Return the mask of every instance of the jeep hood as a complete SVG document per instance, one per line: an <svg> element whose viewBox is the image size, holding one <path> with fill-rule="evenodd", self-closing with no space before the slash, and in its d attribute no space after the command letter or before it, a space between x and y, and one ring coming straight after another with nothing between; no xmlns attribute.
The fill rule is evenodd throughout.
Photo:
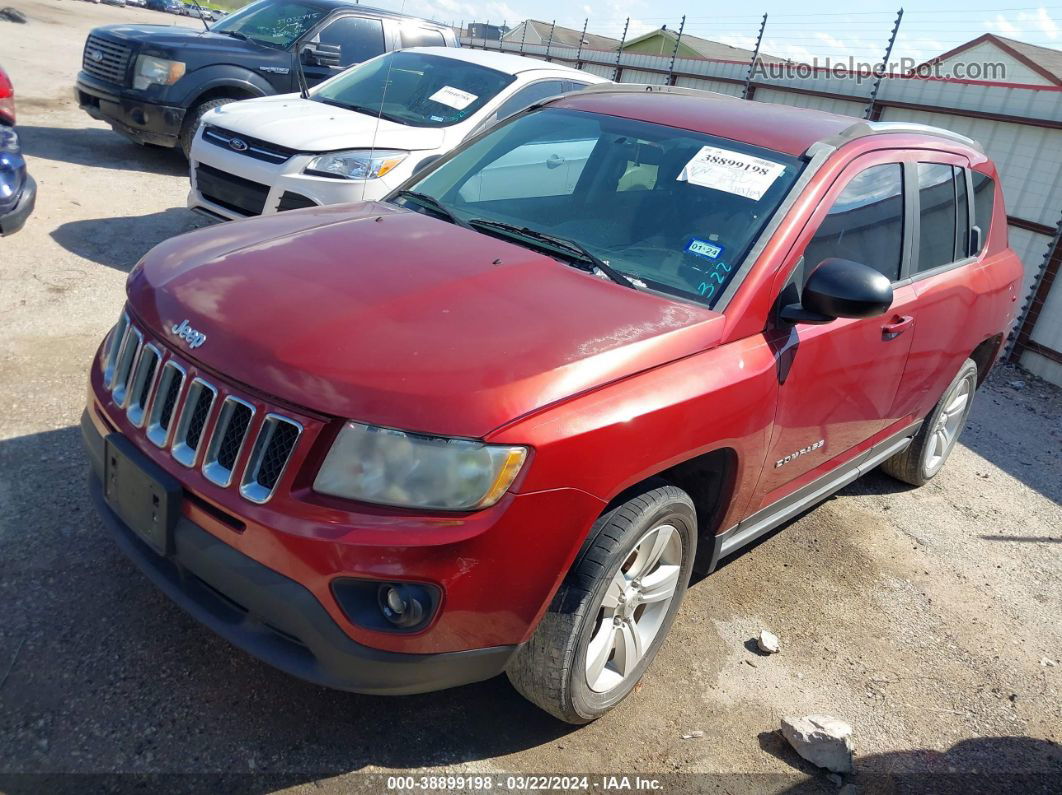
<svg viewBox="0 0 1062 795"><path fill-rule="evenodd" d="M410 126L301 97L297 93L246 100L222 106L211 113L205 121L231 131L305 152L319 152L372 147L411 150L434 150L443 144L445 135L444 129Z"/></svg>
<svg viewBox="0 0 1062 795"><path fill-rule="evenodd" d="M480 437L508 421L561 399L716 345L722 332L723 316L707 309L632 290L576 269L543 254L412 211L377 202L310 209L215 226L170 239L151 250L130 276L128 290L132 313L185 358L195 360L235 385L242 384L318 413L427 433ZM184 321L207 337L194 351L170 330Z"/></svg>

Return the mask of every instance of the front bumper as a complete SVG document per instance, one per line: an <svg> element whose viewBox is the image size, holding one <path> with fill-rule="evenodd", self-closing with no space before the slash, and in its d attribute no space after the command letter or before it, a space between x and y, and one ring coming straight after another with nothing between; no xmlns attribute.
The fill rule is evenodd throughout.
<svg viewBox="0 0 1062 795"><path fill-rule="evenodd" d="M516 646L499 646L475 650L429 654L414 654L382 651L355 642L339 627L315 596L299 583L249 558L182 515L174 529L170 554L163 558L148 546L112 511L103 496L104 440L86 411L81 421L82 437L91 462L89 489L98 512L121 549L160 590L192 616L237 647L287 673L319 685L361 693L399 695L443 689L488 679L502 672Z"/></svg>
<svg viewBox="0 0 1062 795"><path fill-rule="evenodd" d="M37 186L33 178L27 175L26 180L21 193L13 208L4 214L0 214L0 236L6 236L21 230L35 206Z"/></svg>
<svg viewBox="0 0 1062 795"><path fill-rule="evenodd" d="M184 108L168 106L147 101L136 92L107 83L80 72L73 92L79 106L92 117L110 124L114 130L125 135L138 143L172 147L176 147L186 112Z"/></svg>
<svg viewBox="0 0 1062 795"><path fill-rule="evenodd" d="M304 170L316 155L305 153L296 154L279 164L270 163L222 147L204 140L201 131L194 139L190 159L191 188L188 195L187 207L226 219L234 220L262 214L266 215L289 209L382 199L407 178L410 158L382 178L366 181L334 179L304 174ZM199 174L200 165L223 175L210 181L210 185L200 184Z"/></svg>

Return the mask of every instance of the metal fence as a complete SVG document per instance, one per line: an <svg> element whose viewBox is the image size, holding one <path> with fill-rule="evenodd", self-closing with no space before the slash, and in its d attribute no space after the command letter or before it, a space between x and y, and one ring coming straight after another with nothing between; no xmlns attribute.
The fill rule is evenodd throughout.
<svg viewBox="0 0 1062 795"><path fill-rule="evenodd" d="M1023 305L1008 342L1008 354L1032 372L1062 386L1062 279L1056 280L1062 258L1062 87L946 78L911 77L906 75L815 69L791 69L786 73L749 60L679 57L679 42L687 22L683 17L673 49L656 55L555 44L551 30L545 43L530 43L527 36L514 39L481 39L460 35L463 46L505 51L564 64L619 82L685 86L761 101L822 110L871 120L920 122L945 127L978 140L999 168L1008 214L1010 244L1024 262ZM889 30L883 27L878 62L887 63L903 12L899 12ZM748 37L748 52L760 47L767 15L763 16L758 35ZM628 42L626 23L618 39Z"/></svg>

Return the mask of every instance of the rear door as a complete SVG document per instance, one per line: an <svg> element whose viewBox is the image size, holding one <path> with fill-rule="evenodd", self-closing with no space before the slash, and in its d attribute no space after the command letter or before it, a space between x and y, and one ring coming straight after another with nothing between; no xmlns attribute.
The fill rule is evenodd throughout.
<svg viewBox="0 0 1062 795"><path fill-rule="evenodd" d="M914 334L909 364L896 399L894 416L924 416L937 401L964 361L982 340L977 334L974 304L980 302L975 244L987 240L988 220L975 218L971 196L978 196L991 215L991 190L986 194L982 181L973 189L968 159L958 154L925 151L911 157L908 173L908 186L916 208L914 223L917 243L912 253L907 278L918 296L918 322ZM985 228L982 234L971 235L970 230L978 226L978 219Z"/></svg>
<svg viewBox="0 0 1062 795"><path fill-rule="evenodd" d="M903 271L911 255L911 209L905 201L905 176L900 154L879 151L857 158L838 176L789 254L788 282L778 303L795 301L807 275L826 258L835 257L862 262L887 275L894 284L894 303L884 316L860 319L839 319L820 325L778 323L773 339L778 352L780 386L774 430L759 487L760 507L771 503L838 464L836 459L855 454L890 424L894 400L906 366L913 336L916 295L912 286L901 284Z"/></svg>

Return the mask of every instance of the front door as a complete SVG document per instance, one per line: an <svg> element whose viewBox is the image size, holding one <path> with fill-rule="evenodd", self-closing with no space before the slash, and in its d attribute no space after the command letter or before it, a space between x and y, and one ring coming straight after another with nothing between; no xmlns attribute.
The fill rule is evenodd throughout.
<svg viewBox="0 0 1062 795"><path fill-rule="evenodd" d="M887 275L894 284L894 303L883 316L859 319L838 319L822 325L779 325L774 342L779 354L779 396L773 433L758 492L761 500L754 508L770 504L838 463L827 464L884 430L890 422L894 400L904 372L913 336L916 294L911 285L897 286L911 245L906 234L903 167L891 153L874 153L854 160L830 188L790 255L792 262L787 299L792 301L810 270L827 258L836 257L864 263Z"/></svg>

